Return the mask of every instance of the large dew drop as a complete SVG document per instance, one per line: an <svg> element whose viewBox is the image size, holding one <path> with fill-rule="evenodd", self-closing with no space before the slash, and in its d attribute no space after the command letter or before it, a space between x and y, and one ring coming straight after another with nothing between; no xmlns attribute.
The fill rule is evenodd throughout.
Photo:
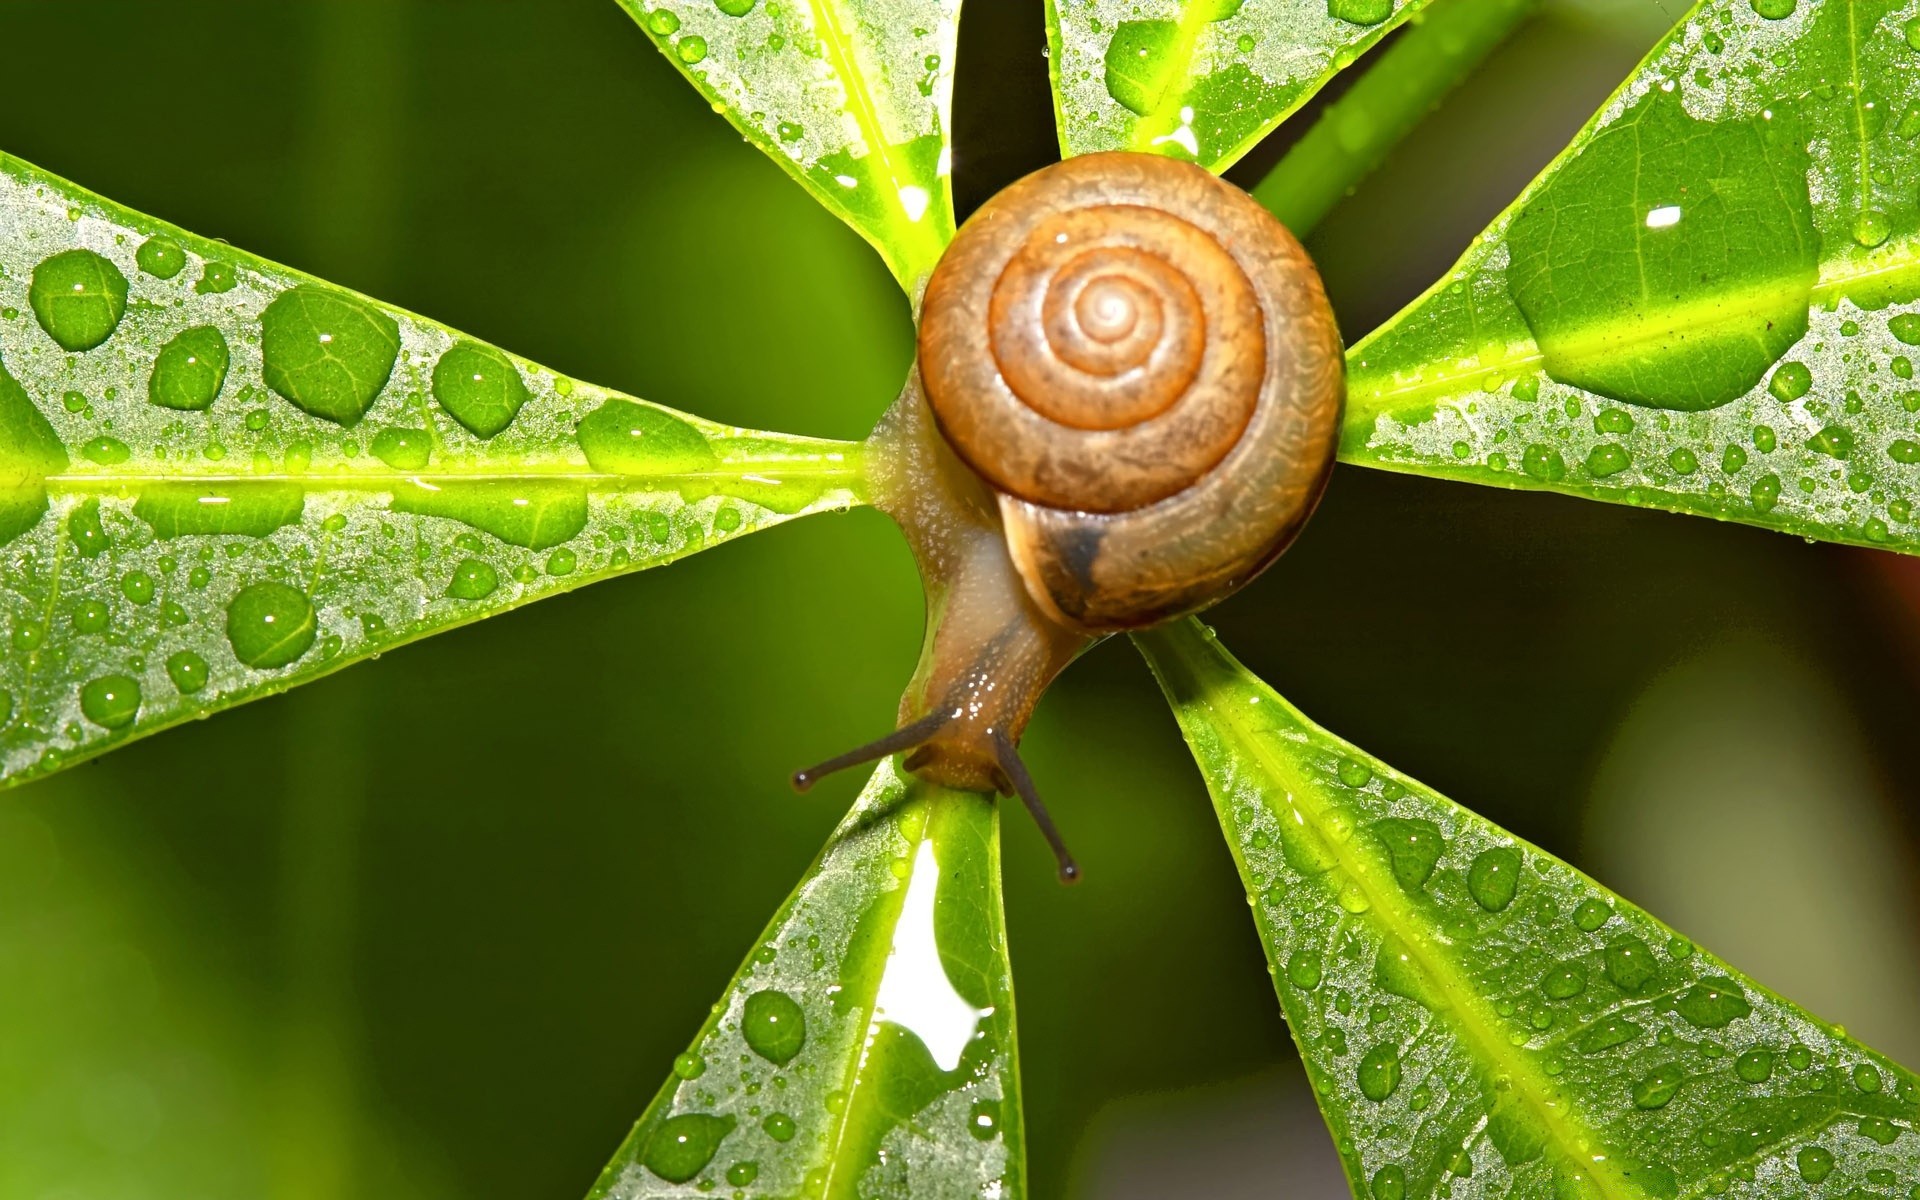
<svg viewBox="0 0 1920 1200"><path fill-rule="evenodd" d="M1520 854L1511 848L1499 847L1482 852L1473 859L1468 872L1468 892L1480 907L1490 912L1503 912L1512 902L1517 891L1521 862Z"/></svg>
<svg viewBox="0 0 1920 1200"><path fill-rule="evenodd" d="M477 342L463 339L444 353L435 365L432 380L433 397L447 413L478 438L489 439L508 427L530 396L517 368L501 351Z"/></svg>
<svg viewBox="0 0 1920 1200"><path fill-rule="evenodd" d="M123 674L109 674L85 684L80 693L80 702L83 715L91 722L106 729L116 731L133 724L141 703L141 691L139 683L131 677Z"/></svg>
<svg viewBox="0 0 1920 1200"><path fill-rule="evenodd" d="M1 363L0 368L0 547L34 527L48 511L48 496L44 483L46 476L66 470L70 460L55 430Z"/></svg>
<svg viewBox="0 0 1920 1200"><path fill-rule="evenodd" d="M220 330L211 325L187 330L173 338L157 356L149 381L148 396L152 404L181 411L201 411L210 407L222 388L230 365L229 345Z"/></svg>
<svg viewBox="0 0 1920 1200"><path fill-rule="evenodd" d="M308 413L350 427L358 423L386 385L401 347L397 322L390 315L351 295L305 284L278 295L261 316L263 378L273 390Z"/></svg>
<svg viewBox="0 0 1920 1200"><path fill-rule="evenodd" d="M642 1162L648 1170L658 1177L671 1183L684 1183L699 1175L713 1158L721 1143L732 1130L736 1121L732 1118L700 1113L684 1113L666 1119L652 1132L642 1153Z"/></svg>
<svg viewBox="0 0 1920 1200"><path fill-rule="evenodd" d="M1547 181L1509 228L1508 289L1542 350L1547 373L1560 382L1630 403L1687 412L1716 408L1748 392L1807 331L1809 303L1819 264L1804 149L1762 120L1710 123L1688 116L1678 95L1655 91L1613 123ZM1633 189L1618 185L1622 178L1643 181Z"/></svg>
<svg viewBox="0 0 1920 1200"><path fill-rule="evenodd" d="M113 263L91 250L75 249L49 257L35 269L29 291L29 304L43 330L67 352L83 352L99 346L113 335L124 313L128 296L128 281Z"/></svg>
<svg viewBox="0 0 1920 1200"><path fill-rule="evenodd" d="M745 1002L741 1019L742 1033L749 1047L758 1055L783 1067L799 1054L806 1041L805 1017L800 1006L786 993L774 990L763 990L750 995Z"/></svg>
<svg viewBox="0 0 1920 1200"><path fill-rule="evenodd" d="M232 599L227 610L227 637L236 657L244 664L255 669L274 670L288 666L304 655L314 642L317 631L316 613L307 595L290 585L276 582L260 582L245 587Z"/></svg>

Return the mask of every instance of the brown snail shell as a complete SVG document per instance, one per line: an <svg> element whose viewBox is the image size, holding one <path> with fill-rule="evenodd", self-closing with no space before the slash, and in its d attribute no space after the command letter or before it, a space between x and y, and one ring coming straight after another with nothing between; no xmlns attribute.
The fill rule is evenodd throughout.
<svg viewBox="0 0 1920 1200"><path fill-rule="evenodd" d="M928 403L948 444L997 494L1007 545L1032 596L1051 617L1076 630L1106 632L1152 625L1209 605L1246 582L1277 557L1308 518L1328 478L1337 439L1345 371L1340 338L1317 272L1299 242L1247 194L1199 167L1158 156L1116 152L1077 157L1028 176L994 197L966 223L930 278L923 301L918 362Z"/></svg>

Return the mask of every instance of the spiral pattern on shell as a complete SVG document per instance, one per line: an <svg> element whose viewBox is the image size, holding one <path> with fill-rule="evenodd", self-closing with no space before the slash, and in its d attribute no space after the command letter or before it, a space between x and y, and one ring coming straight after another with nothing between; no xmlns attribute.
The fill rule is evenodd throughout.
<svg viewBox="0 0 1920 1200"><path fill-rule="evenodd" d="M1330 469L1342 398L1343 368L1338 332L1313 265L1292 235L1245 193L1196 166L1152 155L1118 152L1077 157L1026 177L987 202L964 226L929 280L922 307L918 365L928 402L947 442L998 494L1010 549L1034 597L1062 623L1089 630L1131 629L1202 607L1244 583L1278 555L1310 513Z"/></svg>

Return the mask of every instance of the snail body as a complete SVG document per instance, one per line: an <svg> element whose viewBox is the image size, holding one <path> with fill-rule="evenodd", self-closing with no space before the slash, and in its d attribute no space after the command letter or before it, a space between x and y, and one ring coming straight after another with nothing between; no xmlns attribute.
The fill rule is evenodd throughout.
<svg viewBox="0 0 1920 1200"><path fill-rule="evenodd" d="M1344 366L1340 338L1316 270L1296 238L1245 193L1196 166L1156 156L1116 152L1076 157L1028 176L994 197L965 224L931 275L922 298L916 370L868 444L874 501L906 531L928 591L928 636L894 736L822 766L827 769L910 748L905 767L946 786L1020 793L1073 873L1013 749L1042 691L1077 654L1106 634L1151 626L1200 610L1237 590L1277 558L1308 519L1330 475L1342 407Z"/></svg>

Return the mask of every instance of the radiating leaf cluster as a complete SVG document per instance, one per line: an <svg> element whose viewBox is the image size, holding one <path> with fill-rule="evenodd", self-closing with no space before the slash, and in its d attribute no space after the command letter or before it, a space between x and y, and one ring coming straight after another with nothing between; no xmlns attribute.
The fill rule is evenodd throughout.
<svg viewBox="0 0 1920 1200"><path fill-rule="evenodd" d="M909 294L931 269L955 229L950 190L950 108L959 0L618 0L695 86L743 134L878 249Z"/></svg>
<svg viewBox="0 0 1920 1200"><path fill-rule="evenodd" d="M1191 621L1139 638L1204 772L1248 891L1278 992L1357 1195L1383 1200L1532 1196L1557 1200L1662 1200L1709 1195L1775 1200L1793 1196L1904 1197L1920 1182L1920 1079L1772 994L1589 879L1315 726L1241 666Z"/></svg>
<svg viewBox="0 0 1920 1200"><path fill-rule="evenodd" d="M735 1194L951 1200L1022 1196L1024 1167L1012 995L1001 901L997 811L989 797L944 791L895 769L884 763L814 865L783 907L594 1189L593 1200Z"/></svg>
<svg viewBox="0 0 1920 1200"><path fill-rule="evenodd" d="M1048 0L1050 61L1061 146L1067 156L1107 150L1135 150L1189 159L1223 171L1376 41L1419 10L1427 0L1091 0Z"/></svg>
<svg viewBox="0 0 1920 1200"><path fill-rule="evenodd" d="M577 383L418 318L129 212L11 158L0 158L0 781L16 784L136 736L284 688L404 642L600 578L671 560L794 515L857 500L858 447L726 428Z"/></svg>
<svg viewBox="0 0 1920 1200"><path fill-rule="evenodd" d="M1920 9L1910 0L1707 0L1683 20L1563 155L1475 244L1448 279L1351 352L1350 403L1342 457L1369 465L1711 515L1826 539L1920 551L1920 379Z"/></svg>

